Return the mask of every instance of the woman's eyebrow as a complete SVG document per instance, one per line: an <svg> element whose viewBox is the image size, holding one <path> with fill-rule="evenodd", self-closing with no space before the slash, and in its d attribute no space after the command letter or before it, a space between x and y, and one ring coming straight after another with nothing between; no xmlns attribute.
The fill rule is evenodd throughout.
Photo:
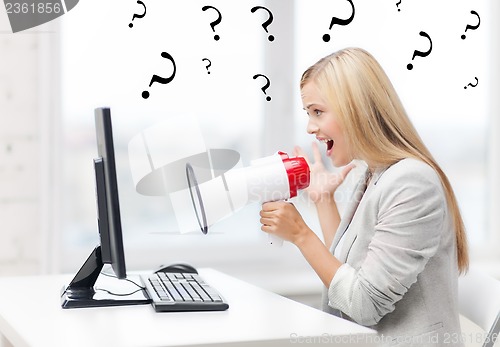
<svg viewBox="0 0 500 347"><path fill-rule="evenodd" d="M310 109L312 107L318 107L318 104L316 103L311 103L307 105L306 106L306 107L302 109L306 110Z"/></svg>

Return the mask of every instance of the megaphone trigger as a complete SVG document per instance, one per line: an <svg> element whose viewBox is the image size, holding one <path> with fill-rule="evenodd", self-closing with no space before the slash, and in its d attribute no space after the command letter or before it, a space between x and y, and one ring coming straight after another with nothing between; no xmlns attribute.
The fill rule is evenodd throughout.
<svg viewBox="0 0 500 347"><path fill-rule="evenodd" d="M270 233L268 238L270 243L270 244L274 246L281 247L283 245L284 241L283 239L275 235L271 234Z"/></svg>
<svg viewBox="0 0 500 347"><path fill-rule="evenodd" d="M280 247L283 245L284 241L283 239L276 235L272 234L268 234L268 240L271 245L275 246ZM286 199L282 201L288 203L292 205L294 203L287 199Z"/></svg>

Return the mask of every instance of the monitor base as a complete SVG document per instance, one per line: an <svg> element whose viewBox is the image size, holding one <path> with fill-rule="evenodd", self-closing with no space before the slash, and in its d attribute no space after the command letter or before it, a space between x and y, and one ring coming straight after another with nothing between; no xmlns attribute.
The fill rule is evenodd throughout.
<svg viewBox="0 0 500 347"><path fill-rule="evenodd" d="M74 308L97 307L119 306L134 305L141 305L150 304L151 302L144 290L139 290L131 295L123 296L114 295L102 290L97 289L97 290L92 289L86 290L74 290L65 285L61 291L61 305L63 309Z"/></svg>
<svg viewBox="0 0 500 347"><path fill-rule="evenodd" d="M62 308L73 308L96 307L149 304L151 301L143 289L136 290L132 289L129 294L126 293L112 294L113 290L108 291L95 287L96 282L104 265L102 261L101 247L97 246L90 255L75 276L69 285L63 287L61 293L61 304Z"/></svg>

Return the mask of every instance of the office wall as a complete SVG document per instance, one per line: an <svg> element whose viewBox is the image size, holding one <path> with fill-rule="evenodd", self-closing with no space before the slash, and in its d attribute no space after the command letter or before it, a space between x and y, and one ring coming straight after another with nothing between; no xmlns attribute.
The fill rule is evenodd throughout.
<svg viewBox="0 0 500 347"><path fill-rule="evenodd" d="M0 11L0 179L0 275L19 273L24 274L36 273L40 270L41 258L40 208L41 170L40 156L41 146L41 139L38 108L39 104L39 64L38 60L39 44L39 34L35 33L19 34L15 35L11 33L6 11Z"/></svg>

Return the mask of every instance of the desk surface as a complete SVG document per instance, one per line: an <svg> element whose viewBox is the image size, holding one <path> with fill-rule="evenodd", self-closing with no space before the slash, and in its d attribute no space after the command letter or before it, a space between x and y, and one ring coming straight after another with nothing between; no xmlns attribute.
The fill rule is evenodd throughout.
<svg viewBox="0 0 500 347"><path fill-rule="evenodd" d="M334 341L342 336L364 344L365 337L374 335L374 331L264 290L211 269L200 269L200 275L223 295L230 305L227 311L211 312L156 313L150 305L75 309L63 310L60 305L60 289L73 278L65 275L25 277L0 277L0 334L14 346L73 346L94 346L275 346L295 344L307 341L325 345L325 340Z"/></svg>

